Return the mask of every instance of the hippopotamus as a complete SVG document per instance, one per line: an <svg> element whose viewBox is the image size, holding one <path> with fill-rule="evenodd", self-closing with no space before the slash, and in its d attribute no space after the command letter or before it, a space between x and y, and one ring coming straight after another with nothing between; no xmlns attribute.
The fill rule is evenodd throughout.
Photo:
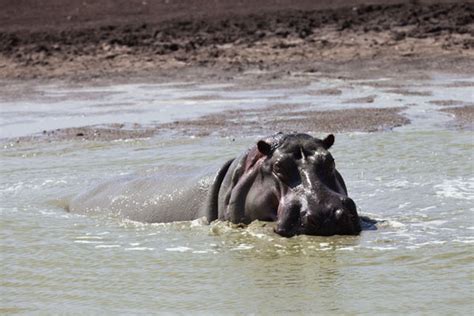
<svg viewBox="0 0 474 316"><path fill-rule="evenodd" d="M157 175L138 177L129 176L109 181L71 199L68 206L68 211L83 213L108 211L118 216L137 221L152 223L163 222L186 221L205 217L209 223L216 220L229 221L235 224L248 224L255 220L276 222L274 232L285 237L303 234L324 236L337 235L358 235L361 230L361 222L354 201L349 197L342 175L336 170L334 158L329 151L336 138L331 134L322 139L299 133L291 134L278 133L271 136L261 139L239 156L226 162L211 177L178 176L174 180L179 182L179 188L172 189L167 180Z"/></svg>

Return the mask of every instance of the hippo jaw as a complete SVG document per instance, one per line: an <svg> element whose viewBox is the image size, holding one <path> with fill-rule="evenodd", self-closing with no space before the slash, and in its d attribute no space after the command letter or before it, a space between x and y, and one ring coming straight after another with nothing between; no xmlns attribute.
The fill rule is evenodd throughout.
<svg viewBox="0 0 474 316"><path fill-rule="evenodd" d="M287 197L283 198L281 203L277 212L278 216L277 225L274 230L274 232L284 237L290 237L303 234L306 235L325 236L340 235L358 235L361 231L360 221L357 213L355 204L350 198L334 194L332 202L322 204L318 203L317 194L313 192L308 196L304 195L294 196L290 193L290 198Z"/></svg>

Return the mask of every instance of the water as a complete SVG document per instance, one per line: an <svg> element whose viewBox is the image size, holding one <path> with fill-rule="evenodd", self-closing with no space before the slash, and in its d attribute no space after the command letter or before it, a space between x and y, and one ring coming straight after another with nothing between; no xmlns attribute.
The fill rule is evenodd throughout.
<svg viewBox="0 0 474 316"><path fill-rule="evenodd" d="M409 106L405 111L414 124L389 132L339 134L332 152L349 189L362 214L383 220L376 231L365 231L358 237L324 237L302 236L286 239L272 233L272 224L255 222L243 230L221 222L207 226L198 221L167 224L140 224L103 216L90 217L67 213L62 209L63 197L76 193L112 176L137 172L155 172L162 168L185 168L221 163L248 147L259 135L239 136L234 139L215 137L192 137L154 138L111 142L73 141L12 144L3 141L0 170L1 254L0 312L83 313L116 313L145 314L163 312L231 314L235 313L356 314L378 313L467 314L473 309L474 212L473 131L450 129L451 117L428 101L450 99L473 102L472 88L451 83L473 80L437 74L429 79L403 82L411 91L429 91L431 95L402 95L373 84L394 80L388 77L375 80L315 80L301 88L235 89L226 85L175 84L163 85L130 85L97 87L35 86L36 96L12 96L1 98L1 137L20 136L48 129L94 123L125 122L147 124L198 115L227 108L242 108L281 103L299 103L321 108L365 106ZM341 89L342 95L310 96L310 91L331 87ZM367 105L345 103L348 99L376 94L375 102Z"/></svg>

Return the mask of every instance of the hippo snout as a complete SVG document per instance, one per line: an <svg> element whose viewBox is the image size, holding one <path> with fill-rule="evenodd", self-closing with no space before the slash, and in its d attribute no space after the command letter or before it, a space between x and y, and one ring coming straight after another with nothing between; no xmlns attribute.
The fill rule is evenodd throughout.
<svg viewBox="0 0 474 316"><path fill-rule="evenodd" d="M351 198L344 197L340 199L341 203L334 205L329 204L328 207L317 208L306 213L301 221L302 223L302 229L304 234L325 236L338 235L355 235L359 234L361 230L360 223L355 204Z"/></svg>
<svg viewBox="0 0 474 316"><path fill-rule="evenodd" d="M302 203L298 201L293 202L288 204L280 216L275 232L284 237L291 237L295 235L302 234L323 236L340 235L356 235L360 233L361 229L358 215L355 204L352 199L345 197L335 199L332 203L327 203L324 205L312 203L304 203L309 205L307 208L302 207Z"/></svg>

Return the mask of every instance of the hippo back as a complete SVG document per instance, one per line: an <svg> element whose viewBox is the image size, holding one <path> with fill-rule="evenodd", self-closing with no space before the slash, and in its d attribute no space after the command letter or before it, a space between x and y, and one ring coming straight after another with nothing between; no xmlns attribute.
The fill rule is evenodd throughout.
<svg viewBox="0 0 474 316"><path fill-rule="evenodd" d="M202 216L208 216L207 196L214 181L212 173L207 169L199 171L184 169L177 171L161 171L151 175L132 175L117 177L98 185L91 190L86 191L70 200L68 207L69 211L82 214L106 214L135 221L151 223L193 220Z"/></svg>

